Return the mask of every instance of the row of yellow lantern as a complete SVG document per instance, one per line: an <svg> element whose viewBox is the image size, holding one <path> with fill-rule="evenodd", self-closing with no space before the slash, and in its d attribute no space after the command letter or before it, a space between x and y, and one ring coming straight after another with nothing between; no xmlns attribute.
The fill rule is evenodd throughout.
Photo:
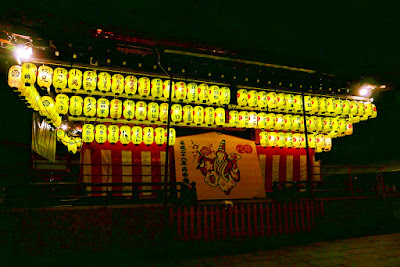
<svg viewBox="0 0 400 267"><path fill-rule="evenodd" d="M162 145L166 143L167 135L166 129L159 127L156 128L135 126L131 127L127 125L124 125L120 127L117 125L111 125L107 126L103 124L99 124L95 126L91 124L84 124L82 128L82 138L83 142L88 143L95 141L100 144L106 141L112 144L116 144L119 140L124 146L130 143L137 145L143 142L143 143L147 145L151 145L154 141L157 145ZM172 146L175 142L176 136L176 132L174 128L170 128L169 135L169 145Z"/></svg>
<svg viewBox="0 0 400 267"><path fill-rule="evenodd" d="M124 76L120 74L115 74L112 76L106 72L100 72L98 76L95 71L88 70L83 73L78 69L71 69L68 71L63 68L56 68L53 73L52 68L43 65L37 69L35 65L31 63L24 63L22 67L17 65L11 67L9 71L8 82L11 87L19 88L23 84L29 84L33 85L37 80L39 87L48 88L52 85L57 89L64 89L67 87L74 90L80 90L83 86L83 90L91 92L97 88L103 92L107 92L111 91L117 95L124 93L130 95L138 94L143 97L152 96L156 98L169 98L170 80L163 81L158 78L150 79L146 77L142 77L138 79L132 75ZM192 82L187 84L183 81L173 82L172 97L178 100L183 100L187 99L188 101L226 105L230 103L230 89L227 87L221 87L214 85L209 86L205 83L198 85Z"/></svg>
<svg viewBox="0 0 400 267"><path fill-rule="evenodd" d="M305 134L296 133L272 132L268 132L264 131L259 133L260 141L260 145L264 147L299 148L306 148L306 140ZM313 134L308 134L308 147L316 150L316 152L320 152L324 151L327 152L331 150L332 144L332 140L330 136L321 134L317 135Z"/></svg>
<svg viewBox="0 0 400 267"><path fill-rule="evenodd" d="M65 131L61 129L57 129L56 132L57 139L66 146L67 146L69 152L75 154L82 145L82 139L79 137L69 137Z"/></svg>

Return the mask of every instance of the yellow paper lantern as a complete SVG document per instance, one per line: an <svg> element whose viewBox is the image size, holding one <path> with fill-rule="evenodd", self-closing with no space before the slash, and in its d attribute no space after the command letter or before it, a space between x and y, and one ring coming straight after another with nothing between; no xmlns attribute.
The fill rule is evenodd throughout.
<svg viewBox="0 0 400 267"><path fill-rule="evenodd" d="M47 89L49 89L52 84L53 74L53 69L50 67L43 65L39 67L38 70L37 82L40 87Z"/></svg>
<svg viewBox="0 0 400 267"><path fill-rule="evenodd" d="M304 96L305 111L306 113L311 114L312 114L312 103L311 96L307 95Z"/></svg>
<svg viewBox="0 0 400 267"><path fill-rule="evenodd" d="M330 137L326 136L325 137L325 145L323 149L324 152L329 152L331 150L332 144L332 139Z"/></svg>
<svg viewBox="0 0 400 267"><path fill-rule="evenodd" d="M364 105L365 112L364 114L368 116L371 116L372 114L372 103L370 102L365 102Z"/></svg>
<svg viewBox="0 0 400 267"><path fill-rule="evenodd" d="M294 95L292 94L287 94L285 95L286 103L286 111L289 112L293 112L294 110Z"/></svg>
<svg viewBox="0 0 400 267"><path fill-rule="evenodd" d="M151 145L154 141L154 129L151 127L144 127L143 130L143 142L147 145Z"/></svg>
<svg viewBox="0 0 400 267"><path fill-rule="evenodd" d="M95 71L85 71L83 74L83 86L84 90L92 92L95 90L96 90L97 80L97 75Z"/></svg>
<svg viewBox="0 0 400 267"><path fill-rule="evenodd" d="M162 103L160 104L160 108L159 117L161 122L167 122L168 118L168 103Z"/></svg>
<svg viewBox="0 0 400 267"><path fill-rule="evenodd" d="M231 110L230 109L228 118L229 122L229 125L232 127L237 127L239 123L239 112L235 110Z"/></svg>
<svg viewBox="0 0 400 267"><path fill-rule="evenodd" d="M51 119L52 114L55 112L54 107L54 101L51 97L47 96L42 96L40 102L41 100L42 106L41 104L41 109L40 111L41 115L46 117L49 119Z"/></svg>
<svg viewBox="0 0 400 267"><path fill-rule="evenodd" d="M158 78L155 78L151 80L151 96L152 96L156 99L162 97L163 95L163 84L162 80Z"/></svg>
<svg viewBox="0 0 400 267"><path fill-rule="evenodd" d="M358 110L357 115L361 117L365 114L365 111L364 102L361 101L357 102L358 108Z"/></svg>
<svg viewBox="0 0 400 267"><path fill-rule="evenodd" d="M294 147L293 146L293 134L291 133L286 133L285 136L285 147L290 148Z"/></svg>
<svg viewBox="0 0 400 267"><path fill-rule="evenodd" d="M104 143L107 139L107 126L106 126L102 124L99 124L95 126L95 138L96 142L100 144Z"/></svg>
<svg viewBox="0 0 400 267"><path fill-rule="evenodd" d="M163 83L163 96L168 99L169 97L171 85L170 87L170 80L165 80ZM174 98L174 90L172 90L171 94L171 98ZM172 88L174 88L174 82L172 82Z"/></svg>
<svg viewBox="0 0 400 267"><path fill-rule="evenodd" d="M69 98L67 95L63 94L58 94L56 97L55 109L58 114L62 114L64 115L68 113L69 102Z"/></svg>
<svg viewBox="0 0 400 267"><path fill-rule="evenodd" d="M99 98L97 101L97 116L101 118L107 118L109 115L109 111L110 107L109 100L105 98Z"/></svg>
<svg viewBox="0 0 400 267"><path fill-rule="evenodd" d="M360 117L356 115L352 116L354 115L350 115L350 119L354 125L354 123L359 123L360 121Z"/></svg>
<svg viewBox="0 0 400 267"><path fill-rule="evenodd" d="M300 131L301 127L301 125L302 117L299 115L293 115L292 118L292 124L291 131Z"/></svg>
<svg viewBox="0 0 400 267"><path fill-rule="evenodd" d="M128 145L131 141L131 135L132 135L131 131L131 127L126 125L124 125L119 128L120 132L119 141L124 145Z"/></svg>
<svg viewBox="0 0 400 267"><path fill-rule="evenodd" d="M118 142L119 140L119 127L116 125L109 125L108 128L108 132L107 139L110 144L114 144Z"/></svg>
<svg viewBox="0 0 400 267"><path fill-rule="evenodd" d="M83 142L88 143L90 143L94 141L95 136L94 131L95 127L91 124L84 124L82 127L82 138Z"/></svg>
<svg viewBox="0 0 400 267"><path fill-rule="evenodd" d="M110 102L110 117L115 120L120 119L120 118L122 114L122 101L118 99L112 99Z"/></svg>
<svg viewBox="0 0 400 267"><path fill-rule="evenodd" d="M327 136L331 137L332 138L337 138L339 134L338 132L332 130L330 133L329 132Z"/></svg>
<svg viewBox="0 0 400 267"><path fill-rule="evenodd" d="M123 117L127 120L132 120L134 118L135 112L135 102L132 100L125 100L123 103Z"/></svg>
<svg viewBox="0 0 400 267"><path fill-rule="evenodd" d="M320 97L319 100L319 110L318 114L320 115L324 115L327 111L327 99L324 97Z"/></svg>
<svg viewBox="0 0 400 267"><path fill-rule="evenodd" d="M262 129L266 129L267 127L267 114L265 112L261 112L257 114L257 124L258 128Z"/></svg>
<svg viewBox="0 0 400 267"><path fill-rule="evenodd" d="M219 103L223 105L228 105L230 102L231 93L229 88L227 87L221 87L220 90L220 96Z"/></svg>
<svg viewBox="0 0 400 267"><path fill-rule="evenodd" d="M267 105L270 110L275 110L277 107L277 97L275 92L271 92L267 93Z"/></svg>
<svg viewBox="0 0 400 267"><path fill-rule="evenodd" d="M267 108L268 103L267 96L267 92L263 91L259 91L257 94L257 96L258 102L257 100L258 106L259 108L263 109Z"/></svg>
<svg viewBox="0 0 400 267"><path fill-rule="evenodd" d="M77 117L82 115L82 111L83 101L82 97L78 96L73 96L70 98L70 102L69 111L72 116Z"/></svg>
<svg viewBox="0 0 400 267"><path fill-rule="evenodd" d="M12 88L20 88L22 85L21 75L22 67L18 65L13 65L15 66L11 66L8 73L8 85Z"/></svg>
<svg viewBox="0 0 400 267"><path fill-rule="evenodd" d="M22 84L29 85L27 84L32 85L36 82L37 71L37 67L34 64L30 63L24 63L23 65L22 63L21 74L21 78Z"/></svg>
<svg viewBox="0 0 400 267"><path fill-rule="evenodd" d="M183 122L189 125L192 123L193 123L194 117L194 111L193 107L189 105L185 105L183 108Z"/></svg>
<svg viewBox="0 0 400 267"><path fill-rule="evenodd" d="M303 134L300 134L300 147L302 148L306 148L306 141L305 134L301 133Z"/></svg>
<svg viewBox="0 0 400 267"><path fill-rule="evenodd" d="M147 116L149 121L154 122L158 120L159 114L159 105L157 103L153 102L149 103L147 108L148 112Z"/></svg>
<svg viewBox="0 0 400 267"><path fill-rule="evenodd" d="M253 107L259 106L258 105L258 100L257 91L255 90L250 90L249 92L248 90L247 97L248 99L247 100L248 106Z"/></svg>
<svg viewBox="0 0 400 267"><path fill-rule="evenodd" d="M356 101L350 101L350 115L353 115L354 116L358 114L358 105Z"/></svg>
<svg viewBox="0 0 400 267"><path fill-rule="evenodd" d="M252 111L248 113L249 115L249 123L248 128L256 128L257 126L257 113Z"/></svg>
<svg viewBox="0 0 400 267"><path fill-rule="evenodd" d="M278 93L276 96L277 105L277 109L281 111L285 111L286 109L286 94L282 93Z"/></svg>
<svg viewBox="0 0 400 267"><path fill-rule="evenodd" d="M61 129L57 129L56 132L56 137L58 138L56 139L60 141L65 139L66 135L65 131Z"/></svg>
<svg viewBox="0 0 400 267"><path fill-rule="evenodd" d="M138 79L138 92L141 97L148 97L150 94L150 79L146 77L142 77Z"/></svg>
<svg viewBox="0 0 400 267"><path fill-rule="evenodd" d="M368 115L365 115L364 113L364 115L360 117L361 122L362 121L364 121L368 120L369 116L368 118Z"/></svg>
<svg viewBox="0 0 400 267"><path fill-rule="evenodd" d="M336 107L335 103L335 99L331 97L329 98L327 98L326 101L327 109L327 113L332 114L336 113L335 112L335 107Z"/></svg>
<svg viewBox="0 0 400 267"><path fill-rule="evenodd" d="M213 85L209 87L209 99L210 103L214 104L218 104L220 100L220 90L218 86L214 85Z"/></svg>
<svg viewBox="0 0 400 267"><path fill-rule="evenodd" d="M293 136L293 147L298 149L301 148L301 134L299 133L295 133L291 136Z"/></svg>
<svg viewBox="0 0 400 267"><path fill-rule="evenodd" d="M284 129L282 130L287 131L291 131L292 127L293 120L292 115L287 115L289 114L285 115L284 116Z"/></svg>
<svg viewBox="0 0 400 267"><path fill-rule="evenodd" d="M77 147L76 143L74 139L71 139L68 143L67 145L68 151L69 152L73 153L74 155L77 151Z"/></svg>
<svg viewBox="0 0 400 267"><path fill-rule="evenodd" d="M350 114L350 101L348 100L342 100L342 114L339 115L345 116Z"/></svg>
<svg viewBox="0 0 400 267"><path fill-rule="evenodd" d="M142 143L143 139L143 129L139 126L133 126L131 130L132 137L131 139L133 144L138 145Z"/></svg>
<svg viewBox="0 0 400 267"><path fill-rule="evenodd" d="M77 90L81 89L82 83L82 72L78 69L72 68L74 69L70 69L68 75L68 87L73 90Z"/></svg>
<svg viewBox="0 0 400 267"><path fill-rule="evenodd" d="M59 89L64 89L67 87L68 77L68 72L66 69L62 68L57 68L54 70L53 79L53 84L54 88Z"/></svg>
<svg viewBox="0 0 400 267"><path fill-rule="evenodd" d="M316 96L312 97L311 98L311 113L313 114L317 114L319 111L320 106L319 97L314 97Z"/></svg>
<svg viewBox="0 0 400 267"><path fill-rule="evenodd" d="M325 146L325 136L321 134L320 135L316 135L316 152L320 153L321 152L322 152Z"/></svg>
<svg viewBox="0 0 400 267"><path fill-rule="evenodd" d="M323 130L324 133L328 133L332 131L332 118L328 117L324 117L323 122L324 123Z"/></svg>
<svg viewBox="0 0 400 267"><path fill-rule="evenodd" d="M295 112L302 113L303 111L303 100L301 95L296 95L294 98L294 110Z"/></svg>
<svg viewBox="0 0 400 267"><path fill-rule="evenodd" d="M123 75L119 74L115 74L112 76L111 83L111 91L116 95L118 95L124 92L125 88L125 83Z"/></svg>
<svg viewBox="0 0 400 267"><path fill-rule="evenodd" d="M134 95L137 91L137 85L138 81L136 77L132 75L127 75L129 76L125 76L124 83L124 89L126 94L130 95Z"/></svg>
<svg viewBox="0 0 400 267"><path fill-rule="evenodd" d="M276 147L277 145L277 140L278 136L276 132L270 132L268 133L267 146L270 147Z"/></svg>
<svg viewBox="0 0 400 267"><path fill-rule="evenodd" d="M96 99L93 97L85 97L84 99L83 108L83 112L84 116L88 117L92 117L96 116Z"/></svg>
<svg viewBox="0 0 400 267"><path fill-rule="evenodd" d="M301 117L300 121L300 125L299 130L300 132L304 132L305 131L304 118L303 116L299 116Z"/></svg>
<svg viewBox="0 0 400 267"><path fill-rule="evenodd" d="M147 106L146 102L142 101L138 101L137 103L136 101L135 116L136 120L142 121L146 120L147 114Z"/></svg>
<svg viewBox="0 0 400 267"><path fill-rule="evenodd" d="M268 143L268 132L262 131L262 133L261 131L259 135L260 141L260 145L264 147L267 147Z"/></svg>
<svg viewBox="0 0 400 267"><path fill-rule="evenodd" d="M340 118L339 121L339 136L345 135L346 129L346 123L347 123L346 119L342 118Z"/></svg>
<svg viewBox="0 0 400 267"><path fill-rule="evenodd" d="M324 117L317 117L317 127L316 132L322 132L324 127Z"/></svg>
<svg viewBox="0 0 400 267"><path fill-rule="evenodd" d="M237 104L240 106L246 106L247 104L247 102L248 94L246 89L240 89L238 90L237 91Z"/></svg>
<svg viewBox="0 0 400 267"><path fill-rule="evenodd" d="M169 140L168 144L169 146L173 146L175 144L176 138L176 132L174 128L170 128L169 133Z"/></svg>
<svg viewBox="0 0 400 267"><path fill-rule="evenodd" d="M285 133L283 132L278 132L277 135L277 146L282 148L285 147Z"/></svg>
<svg viewBox="0 0 400 267"><path fill-rule="evenodd" d="M336 133L339 133L340 129L340 117L336 116L338 117L334 117L330 120L332 120L332 131Z"/></svg>
<svg viewBox="0 0 400 267"><path fill-rule="evenodd" d="M349 120L347 121L346 122L346 126L345 135L352 135L353 133L353 123Z"/></svg>
<svg viewBox="0 0 400 267"><path fill-rule="evenodd" d="M205 124L208 124L206 125L211 126L213 123L214 125L215 116L214 112L215 114L214 108L210 107L206 107L204 110L204 120Z"/></svg>
<svg viewBox="0 0 400 267"><path fill-rule="evenodd" d="M198 97L200 102L205 103L208 101L209 95L209 88L207 84L204 83L199 85L197 91L198 89Z"/></svg>
<svg viewBox="0 0 400 267"><path fill-rule="evenodd" d="M198 88L196 83L191 83L187 84L187 99L192 102L196 102L198 99L198 93L197 88Z"/></svg>
<svg viewBox="0 0 400 267"><path fill-rule="evenodd" d="M307 131L311 132L315 132L317 131L318 117L314 116L311 116L307 118L307 123L308 121L307 127Z"/></svg>
<svg viewBox="0 0 400 267"><path fill-rule="evenodd" d="M178 123L182 121L182 113L183 109L181 105L179 104L173 104L171 107L171 120L176 123Z"/></svg>
<svg viewBox="0 0 400 267"><path fill-rule="evenodd" d="M97 85L99 90L103 92L109 92L111 89L111 76L109 73L105 72L100 72L98 76L98 80Z"/></svg>
<svg viewBox="0 0 400 267"><path fill-rule="evenodd" d="M308 146L313 149L315 149L317 145L317 143L316 139L317 139L315 134L308 134Z"/></svg>
<svg viewBox="0 0 400 267"><path fill-rule="evenodd" d="M175 98L179 100L182 100L186 98L187 89L186 87L186 83L181 81L180 82L176 82L175 85L174 89L175 91Z"/></svg>
<svg viewBox="0 0 400 267"><path fill-rule="evenodd" d="M284 115L280 114L278 114L276 115L275 126L275 130L280 131L284 130L285 125L284 120Z"/></svg>
<svg viewBox="0 0 400 267"><path fill-rule="evenodd" d="M372 104L372 113L371 118L376 118L377 116L377 109L375 104Z"/></svg>
<svg viewBox="0 0 400 267"><path fill-rule="evenodd" d="M156 129L155 127L155 140L154 140L157 145L163 145L166 141L165 129L161 127L157 127Z"/></svg>
<svg viewBox="0 0 400 267"><path fill-rule="evenodd" d="M241 111L239 112L239 116L238 127L240 127L247 128L249 125L249 113L246 111Z"/></svg>
<svg viewBox="0 0 400 267"><path fill-rule="evenodd" d="M343 113L343 100L339 99L335 99L335 106L334 115L339 116L341 116Z"/></svg>
<svg viewBox="0 0 400 267"><path fill-rule="evenodd" d="M195 106L194 109L194 123L197 125L201 125L204 121L204 108L201 106Z"/></svg>
<svg viewBox="0 0 400 267"><path fill-rule="evenodd" d="M267 125L266 129L270 130L271 131L275 129L276 115L273 113L268 113L267 116Z"/></svg>

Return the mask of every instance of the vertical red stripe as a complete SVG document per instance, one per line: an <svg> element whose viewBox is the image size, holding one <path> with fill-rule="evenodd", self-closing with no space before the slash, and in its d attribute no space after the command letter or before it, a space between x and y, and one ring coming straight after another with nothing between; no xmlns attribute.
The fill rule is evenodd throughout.
<svg viewBox="0 0 400 267"><path fill-rule="evenodd" d="M111 168L112 170L111 177L110 181L113 183L122 183L122 155L121 150L117 147L113 147L111 151L111 164L112 164ZM115 191L122 191L122 186L112 186L112 190ZM122 192L117 192L119 193L115 193L112 195L118 196L122 196Z"/></svg>
<svg viewBox="0 0 400 267"><path fill-rule="evenodd" d="M92 170L91 175L92 173L91 179L91 183L102 183L102 168L101 163L102 165L101 156L101 149L91 149L91 158ZM101 186L93 186L91 187L92 193L93 191L92 196L101 196L101 194L99 191L103 190Z"/></svg>

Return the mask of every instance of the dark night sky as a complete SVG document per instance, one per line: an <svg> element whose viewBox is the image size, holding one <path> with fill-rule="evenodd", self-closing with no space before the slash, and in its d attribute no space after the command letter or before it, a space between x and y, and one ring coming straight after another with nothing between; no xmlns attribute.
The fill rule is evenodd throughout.
<svg viewBox="0 0 400 267"><path fill-rule="evenodd" d="M187 1L179 5L172 5L167 1L142 1L129 5L100 4L96 1L77 5L75 9L61 7L58 1L36 1L20 7L11 6L3 11L3 22L12 16L14 21L22 20L17 15L24 11L27 17L40 20L40 34L46 38L61 39L71 37L84 38L83 29L112 28L120 32L136 33L145 38L200 44L225 49L247 57L271 63L309 68L322 72L334 74L352 80L370 76L377 77L387 84L390 90L375 96L379 118L355 125L354 135L333 140L333 150L322 155L323 162L331 164L360 164L385 163L392 160L400 160L398 153L400 147L396 139L399 118L398 105L400 98L398 87L400 83L399 72L400 63L398 30L400 26L397 9L376 1L372 4L361 1L336 1L331 3L298 1L294 3L283 1L262 4L232 3L224 4L218 1ZM15 121L6 117L2 108L1 126L3 129ZM13 141L19 137L2 134L2 138ZM7 99L18 101L16 96L7 93ZM20 126L21 131L30 131L30 126ZM25 111L17 114L22 118L30 113ZM14 108L23 108L22 103L17 103ZM1 79L2 87L6 87L5 81Z"/></svg>

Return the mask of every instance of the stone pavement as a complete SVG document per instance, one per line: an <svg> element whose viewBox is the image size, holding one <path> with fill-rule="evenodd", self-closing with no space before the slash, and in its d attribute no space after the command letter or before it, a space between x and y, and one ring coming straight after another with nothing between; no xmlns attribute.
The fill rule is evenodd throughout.
<svg viewBox="0 0 400 267"><path fill-rule="evenodd" d="M179 262L177 266L400 266L400 233L379 235L330 241L325 241L302 246L296 246L284 247L278 250L260 250L250 253L188 260Z"/></svg>

